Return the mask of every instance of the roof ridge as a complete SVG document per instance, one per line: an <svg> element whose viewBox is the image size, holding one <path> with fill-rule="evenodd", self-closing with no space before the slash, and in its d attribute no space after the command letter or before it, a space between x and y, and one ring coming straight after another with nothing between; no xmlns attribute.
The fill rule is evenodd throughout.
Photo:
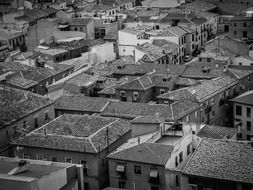
<svg viewBox="0 0 253 190"><path fill-rule="evenodd" d="M91 137L88 137L88 139L95 150L97 153L98 151L95 146L92 140L91 141Z"/></svg>
<svg viewBox="0 0 253 190"><path fill-rule="evenodd" d="M154 143L143 143L143 147L144 146L149 149L155 156L161 159L163 158L157 154L152 150L151 150L152 149L148 147L147 144L156 144Z"/></svg>

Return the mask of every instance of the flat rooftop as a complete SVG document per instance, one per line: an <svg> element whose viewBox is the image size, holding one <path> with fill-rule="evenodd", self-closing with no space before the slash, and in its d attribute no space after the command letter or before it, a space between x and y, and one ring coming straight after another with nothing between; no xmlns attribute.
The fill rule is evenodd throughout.
<svg viewBox="0 0 253 190"><path fill-rule="evenodd" d="M173 145L177 143L180 138L182 138L182 136L174 136L167 135L163 136L154 143L157 143L169 145Z"/></svg>
<svg viewBox="0 0 253 190"><path fill-rule="evenodd" d="M65 167L56 166L52 164L48 165L46 165L34 163L29 162L29 159L28 161L30 164L30 166L28 170L14 175L13 176L23 177L40 178L51 173L64 169ZM0 160L0 174L5 174L9 176L12 176L7 174L10 172L10 171L18 166L18 162L13 160L9 160L5 159L7 160Z"/></svg>

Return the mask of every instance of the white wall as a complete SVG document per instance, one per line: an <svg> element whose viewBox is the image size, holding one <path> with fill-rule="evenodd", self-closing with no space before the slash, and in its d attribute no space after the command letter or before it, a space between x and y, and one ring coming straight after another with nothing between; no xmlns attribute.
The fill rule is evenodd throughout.
<svg viewBox="0 0 253 190"><path fill-rule="evenodd" d="M100 63L104 63L105 61L109 62L115 60L116 58L116 53L114 51L113 43L111 42L107 42L101 45L91 47L91 51L89 52L94 53L98 54L97 55L97 62Z"/></svg>

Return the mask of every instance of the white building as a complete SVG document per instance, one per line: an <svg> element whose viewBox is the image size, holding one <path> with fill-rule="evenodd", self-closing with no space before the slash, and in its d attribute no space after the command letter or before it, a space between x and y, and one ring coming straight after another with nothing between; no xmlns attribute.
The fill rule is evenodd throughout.
<svg viewBox="0 0 253 190"><path fill-rule="evenodd" d="M113 43L111 42L107 42L105 43L100 45L92 46L90 49L90 53L93 54L91 53L96 53L97 57L97 63L101 63L113 61L116 59L116 53L114 51Z"/></svg>

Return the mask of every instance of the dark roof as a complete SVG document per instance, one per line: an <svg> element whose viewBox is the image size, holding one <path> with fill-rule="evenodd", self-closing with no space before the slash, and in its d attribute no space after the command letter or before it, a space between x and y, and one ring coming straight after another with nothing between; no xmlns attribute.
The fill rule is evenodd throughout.
<svg viewBox="0 0 253 190"><path fill-rule="evenodd" d="M126 161L135 162L139 162L149 164L161 165L165 165L171 154L173 150L173 146L156 143L143 143L136 146L126 149L114 152L107 156L110 159L122 160Z"/></svg>
<svg viewBox="0 0 253 190"><path fill-rule="evenodd" d="M239 182L246 183L253 183L253 172L252 168L253 164L253 148L251 144L246 142L241 142L229 140L208 139L203 138L200 143L185 167L183 171L184 174L203 177Z"/></svg>
<svg viewBox="0 0 253 190"><path fill-rule="evenodd" d="M244 104L249 105L253 105L253 90L246 92L238 96L231 100L232 102Z"/></svg>
<svg viewBox="0 0 253 190"><path fill-rule="evenodd" d="M112 144L131 130L131 124L125 120L123 120L116 118L82 115L71 115L65 114L46 124L38 129L30 133L29 134L14 141L12 144L33 147L41 147L45 148L63 150L72 151L93 153L97 153L103 150L108 147L107 142L107 132L108 134L109 144Z"/></svg>
<svg viewBox="0 0 253 190"><path fill-rule="evenodd" d="M69 25L74 26L85 25L85 26L91 22L92 22L92 19L90 18L75 18L71 19L67 22L69 22Z"/></svg>
<svg viewBox="0 0 253 190"><path fill-rule="evenodd" d="M111 116L115 116L124 118L133 119L137 117L138 116L157 116L164 119L169 121L174 120L180 119L185 116L192 112L197 110L199 108L199 104L196 103L191 101L185 100L180 100L170 105L162 104L151 104L141 103L123 102L119 102L111 101L106 107L102 113L102 115Z"/></svg>
<svg viewBox="0 0 253 190"><path fill-rule="evenodd" d="M198 132L197 136L201 137L202 138L211 138L218 139L231 138L237 133L237 129L235 128L220 126L209 125L206 125Z"/></svg>
<svg viewBox="0 0 253 190"><path fill-rule="evenodd" d="M73 96L63 96L56 100L55 107L55 109L68 110L85 111L97 113L101 112L109 102L111 100L106 98L91 97L79 95L80 96L75 96L71 95Z"/></svg>
<svg viewBox="0 0 253 190"><path fill-rule="evenodd" d="M54 102L50 100L49 99L39 95L26 91L18 90L10 88L4 88L6 89L0 88L0 128L4 126L10 125L12 123L28 115L40 110L42 108L48 106Z"/></svg>

